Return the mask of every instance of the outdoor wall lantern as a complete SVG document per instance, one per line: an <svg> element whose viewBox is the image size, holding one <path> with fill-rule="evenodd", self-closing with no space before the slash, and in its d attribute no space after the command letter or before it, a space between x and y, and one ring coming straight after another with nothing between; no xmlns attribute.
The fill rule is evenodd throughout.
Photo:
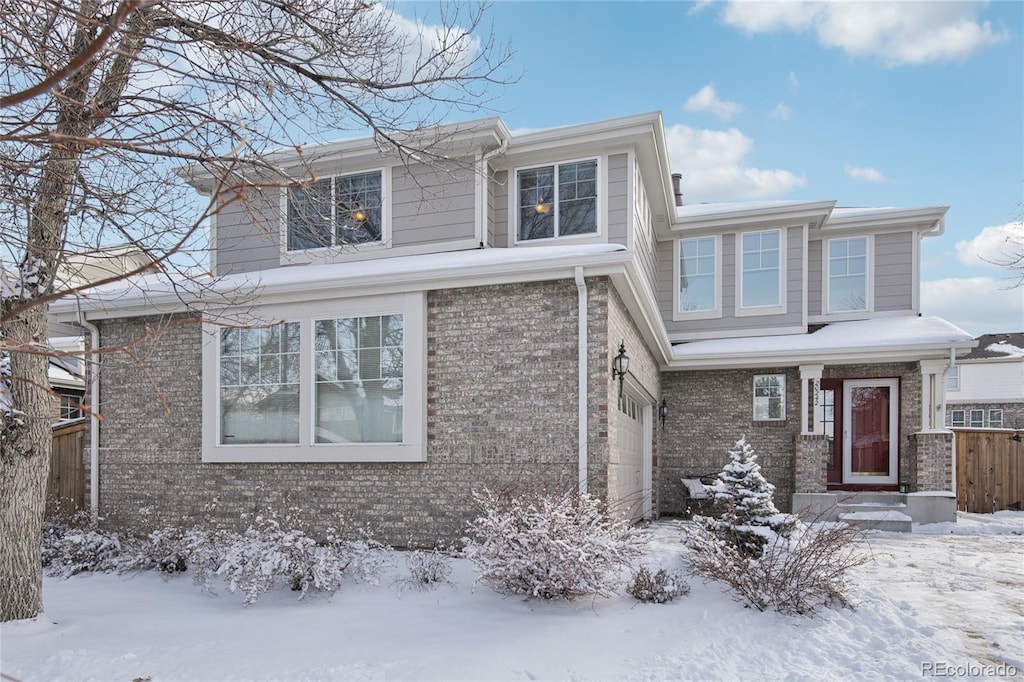
<svg viewBox="0 0 1024 682"><path fill-rule="evenodd" d="M899 493L906 494L910 492L910 487L908 481L899 481Z"/></svg>
<svg viewBox="0 0 1024 682"><path fill-rule="evenodd" d="M621 397L622 393L623 383L628 370L629 362L629 358L626 354L626 350L624 346L624 341L620 341L619 354L613 359L612 368L612 379L618 378L619 384L619 396Z"/></svg>
<svg viewBox="0 0 1024 682"><path fill-rule="evenodd" d="M662 429L664 429L667 418L669 411L669 407L666 399L663 398L659 407L658 410L659 417Z"/></svg>

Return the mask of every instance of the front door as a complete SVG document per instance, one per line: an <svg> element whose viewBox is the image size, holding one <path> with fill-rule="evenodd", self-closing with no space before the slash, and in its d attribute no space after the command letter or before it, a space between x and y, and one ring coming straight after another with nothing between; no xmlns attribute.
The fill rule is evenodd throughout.
<svg viewBox="0 0 1024 682"><path fill-rule="evenodd" d="M842 398L842 425L843 483L847 485L895 485L898 480L897 460L898 446L898 410L899 400L897 379L844 380Z"/></svg>

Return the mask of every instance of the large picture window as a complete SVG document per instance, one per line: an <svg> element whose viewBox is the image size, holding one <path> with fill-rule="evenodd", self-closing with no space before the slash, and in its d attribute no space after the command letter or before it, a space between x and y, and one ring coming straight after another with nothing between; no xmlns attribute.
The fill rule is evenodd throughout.
<svg viewBox="0 0 1024 682"><path fill-rule="evenodd" d="M222 444L268 444L297 443L299 431L299 326L297 322L287 322L260 329L229 328L221 330L220 357L220 401L221 423L220 436Z"/></svg>
<svg viewBox="0 0 1024 682"><path fill-rule="evenodd" d="M381 242L383 233L383 184L382 171L376 171L325 178L304 186L289 188L287 192L287 236L288 250L300 250L354 245Z"/></svg>
<svg viewBox="0 0 1024 682"><path fill-rule="evenodd" d="M756 375L753 382L753 420L758 421L771 421L784 420L786 412L785 397L785 375Z"/></svg>
<svg viewBox="0 0 1024 682"><path fill-rule="evenodd" d="M678 313L713 311L717 309L718 284L717 271L717 240L715 236L683 239L679 240L679 290Z"/></svg>
<svg viewBox="0 0 1024 682"><path fill-rule="evenodd" d="M741 234L741 277L740 292L741 308L768 308L781 306L783 302L781 297L782 263L781 230L770 230L757 232L745 233Z"/></svg>
<svg viewBox="0 0 1024 682"><path fill-rule="evenodd" d="M866 311L868 307L868 261L866 236L828 240L828 313L859 311Z"/></svg>
<svg viewBox="0 0 1024 682"><path fill-rule="evenodd" d="M521 170L517 172L518 212L518 240L522 241L590 234L597 233L597 160L589 160Z"/></svg>
<svg viewBox="0 0 1024 682"><path fill-rule="evenodd" d="M403 432L403 315L385 315L381 316L315 320L316 386L316 442L401 442Z"/></svg>
<svg viewBox="0 0 1024 682"><path fill-rule="evenodd" d="M426 449L426 296L421 292L350 299L314 300L268 305L256 311L259 319L286 319L264 327L244 326L225 328L204 324L203 365L203 462L424 461Z"/></svg>

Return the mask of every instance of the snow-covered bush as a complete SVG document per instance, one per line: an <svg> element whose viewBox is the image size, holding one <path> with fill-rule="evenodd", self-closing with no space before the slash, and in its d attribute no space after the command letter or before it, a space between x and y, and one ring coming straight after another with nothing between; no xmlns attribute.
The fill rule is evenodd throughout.
<svg viewBox="0 0 1024 682"><path fill-rule="evenodd" d="M483 512L469 526L469 536L464 539L464 553L479 569L479 578L500 593L552 599L567 599L587 595L611 595L621 583L621 572L643 552L641 535L625 520L611 518L599 500L586 494L537 492L498 495L486 489L473 496Z"/></svg>
<svg viewBox="0 0 1024 682"><path fill-rule="evenodd" d="M451 555L441 547L431 550L414 550L407 553L406 562L410 576L403 582L417 588L428 588L443 582L447 582L452 572L451 561Z"/></svg>
<svg viewBox="0 0 1024 682"><path fill-rule="evenodd" d="M87 515L76 515L72 517L51 518L44 521L43 530L43 541L41 552L42 564L48 575L67 577L83 572L106 572L117 570L122 556L122 540L118 534L90 527L87 521Z"/></svg>
<svg viewBox="0 0 1024 682"><path fill-rule="evenodd" d="M788 615L813 615L819 608L833 604L852 607L849 595L850 587L847 575L849 570L872 560L859 530L846 524L824 523L819 519L794 527L788 536L778 535L763 527L765 542L759 555L752 555L744 545L723 534L714 519L704 517L689 525L686 538L690 552L687 559L693 574L722 583L730 589L738 600L761 611L771 608Z"/></svg>
<svg viewBox="0 0 1024 682"><path fill-rule="evenodd" d="M626 589L627 593L639 601L647 603L665 603L679 596L684 596L690 593L690 587L681 574L661 568L653 573L646 566L642 566L634 574Z"/></svg>

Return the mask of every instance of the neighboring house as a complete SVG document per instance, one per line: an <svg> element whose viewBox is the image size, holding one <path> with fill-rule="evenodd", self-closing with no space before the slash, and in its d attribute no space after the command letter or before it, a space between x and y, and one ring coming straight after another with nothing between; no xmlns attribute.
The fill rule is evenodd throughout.
<svg viewBox="0 0 1024 682"><path fill-rule="evenodd" d="M79 419L85 414L82 407L85 394L85 375L83 366L85 346L83 336L77 334L73 336L51 337L48 341L53 349L61 354L50 357L48 372L51 395L51 416L55 422ZM139 247L129 244L120 244L80 254L69 255L61 265L57 278L63 288L77 288L138 271L153 263L152 259Z"/></svg>
<svg viewBox="0 0 1024 682"><path fill-rule="evenodd" d="M981 335L977 338L978 346L968 354L958 359L946 378L947 426L971 428L1024 428L1024 332Z"/></svg>
<svg viewBox="0 0 1024 682"><path fill-rule="evenodd" d="M919 241L943 234L946 207L845 209L828 200L682 205L678 178L671 175L661 115L652 114L513 135L498 117L446 126L430 133L458 163L440 169L383 155L372 139L349 140L271 159L273 165L317 173L314 183L283 189L254 190L218 211L211 244L216 281L189 284L150 275L132 292L123 288L52 306L54 330L88 322L101 346L117 346L142 336L146 329L204 314L206 324L171 324L159 340L135 347L162 396L158 399L135 365L105 354L100 360L99 435L91 454L100 485L92 500L107 523L138 526L195 518L215 500L222 519L268 507L296 509L321 526L340 513L374 526L389 543L424 543L458 535L475 512L470 491L482 487L526 489L578 486L634 518L685 512L683 477L720 471L741 434L752 444L784 510L862 493L934 492L952 517L952 434L943 428L945 372L951 358L975 346L971 336L941 319L919 316ZM214 179L197 171L191 177L198 191L211 193ZM611 371L619 356L629 356L625 374Z"/></svg>

